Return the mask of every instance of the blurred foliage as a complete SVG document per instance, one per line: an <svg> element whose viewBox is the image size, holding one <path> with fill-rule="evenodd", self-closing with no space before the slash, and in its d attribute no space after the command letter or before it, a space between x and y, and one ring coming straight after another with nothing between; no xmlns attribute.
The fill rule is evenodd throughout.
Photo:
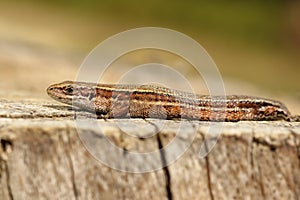
<svg viewBox="0 0 300 200"><path fill-rule="evenodd" d="M177 0L155 0L149 1L127 0L104 1L92 0L28 0L24 1L10 0L6 8L0 0L0 22L6 22L1 30L7 32L6 36L17 39L22 33L25 39L46 44L54 44L61 48L66 46L70 50L88 52L106 38L122 31L137 27L154 26L169 28L179 31L195 39L204 46L217 64L223 76L250 82L274 91L285 92L299 96L300 86L298 79L300 72L300 62L299 58L300 48L300 19L300 1L290 0L284 1L280 0L224 1L226 0L206 1L191 0L187 1Z"/></svg>
<svg viewBox="0 0 300 200"><path fill-rule="evenodd" d="M192 0L187 1L177 0L155 0L149 1L129 0L123 1L119 0L111 1L107 1L87 0L89 1L75 0L71 1L67 0L42 0L38 3L42 2L62 7L66 10L72 11L91 16L95 18L110 17L116 20L120 23L125 22L133 25L137 24L142 24L156 26L163 26L173 28L188 30L195 32L205 32L234 38L252 42L263 43L270 45L276 43L280 40L283 16L283 9L285 2L280 0L266 1L253 0L251 1L232 1L218 0L213 2Z"/></svg>

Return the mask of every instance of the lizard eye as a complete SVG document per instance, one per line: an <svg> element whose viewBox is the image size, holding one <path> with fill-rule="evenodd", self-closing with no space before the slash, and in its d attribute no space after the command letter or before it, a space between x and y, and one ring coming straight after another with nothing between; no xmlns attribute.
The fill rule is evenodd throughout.
<svg viewBox="0 0 300 200"><path fill-rule="evenodd" d="M67 94L72 94L73 92L73 87L67 87L65 91L66 91Z"/></svg>

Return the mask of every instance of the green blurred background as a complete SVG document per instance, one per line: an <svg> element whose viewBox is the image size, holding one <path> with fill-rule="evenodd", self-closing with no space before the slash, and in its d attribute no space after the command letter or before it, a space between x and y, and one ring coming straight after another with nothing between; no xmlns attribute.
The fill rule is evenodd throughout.
<svg viewBox="0 0 300 200"><path fill-rule="evenodd" d="M158 1L160 0L146 1L131 0L123 1L98 1L94 0L86 1L75 0L71 1L63 0L38 0L17 1L0 1L0 37L11 41L28 43L32 45L39 45L59 51L69 52L70 54L79 55L78 59L82 61L88 52L103 40L112 35L132 28L148 26L155 26L169 28L185 33L199 42L210 54L218 66L222 76L249 83L275 93L288 94L300 98L300 86L299 82L300 62L300 1L285 1L281 0L265 1L254 0L250 1L223 1L219 0L215 2L190 0L191 1L172 0Z"/></svg>

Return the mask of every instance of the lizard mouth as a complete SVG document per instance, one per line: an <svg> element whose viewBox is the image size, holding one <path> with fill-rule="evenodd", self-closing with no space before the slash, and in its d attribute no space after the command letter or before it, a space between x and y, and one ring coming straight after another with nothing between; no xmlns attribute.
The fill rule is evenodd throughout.
<svg viewBox="0 0 300 200"><path fill-rule="evenodd" d="M65 103L70 104L70 101L72 104L72 96L65 95L62 90L63 89L60 89L55 83L54 85L50 85L47 89L47 94L52 98L58 101Z"/></svg>

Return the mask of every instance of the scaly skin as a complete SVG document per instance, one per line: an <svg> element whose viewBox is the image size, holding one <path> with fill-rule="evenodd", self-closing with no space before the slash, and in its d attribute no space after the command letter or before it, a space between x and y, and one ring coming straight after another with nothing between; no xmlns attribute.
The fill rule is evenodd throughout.
<svg viewBox="0 0 300 200"><path fill-rule="evenodd" d="M197 95L191 93L170 89L163 87L144 85L128 85L106 84L100 84L80 82L67 81L52 85L47 89L48 95L60 102L77 107L96 114L104 118L158 118L167 119L180 118L204 121L232 121L251 120L255 121L268 120L276 120L299 121L299 116L292 116L283 103L277 101L261 98L248 96L232 95L223 97L221 96Z"/></svg>

